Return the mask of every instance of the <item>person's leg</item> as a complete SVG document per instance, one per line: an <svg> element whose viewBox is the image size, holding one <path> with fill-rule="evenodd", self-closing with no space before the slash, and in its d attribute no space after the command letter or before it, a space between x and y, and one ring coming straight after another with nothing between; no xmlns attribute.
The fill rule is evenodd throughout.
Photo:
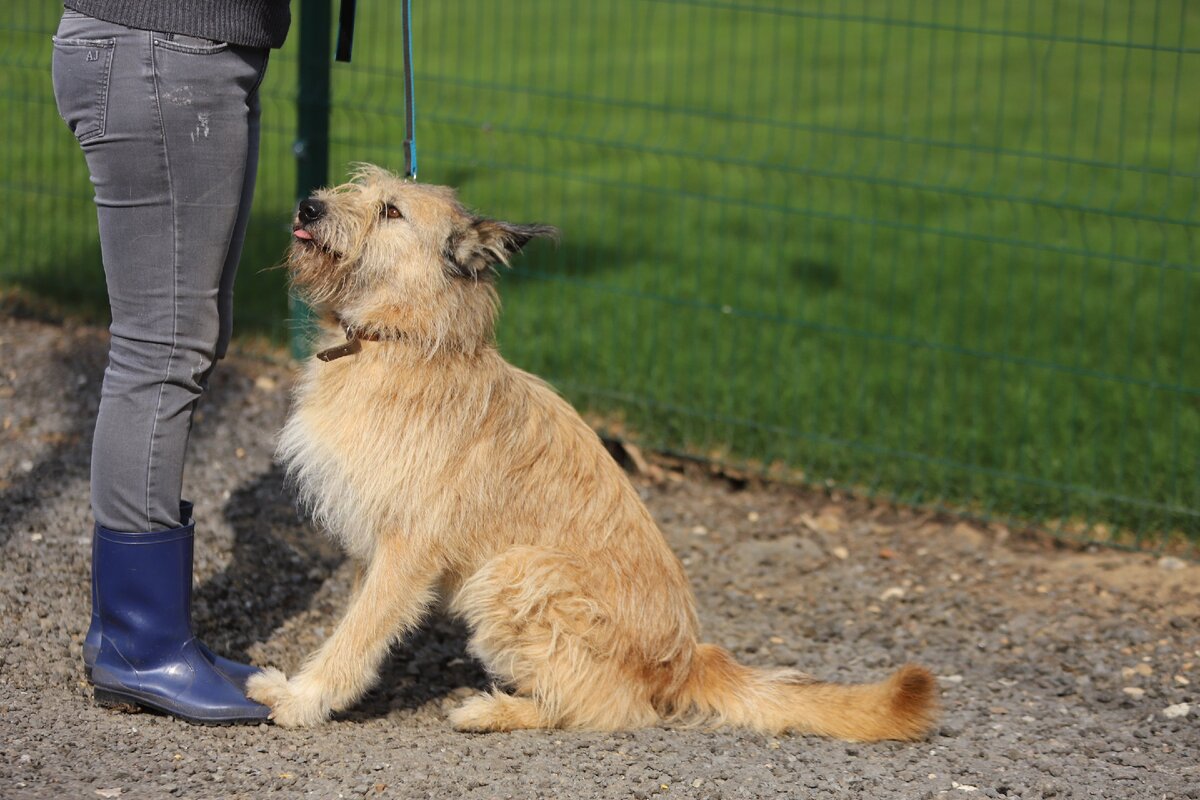
<svg viewBox="0 0 1200 800"><path fill-rule="evenodd" d="M190 634L192 526L182 519L179 496L192 411L217 354L221 323L218 299L247 196L246 172L257 144L257 87L266 63L266 51L126 28L66 12L55 43L54 84L60 111L82 144L95 188L102 253L112 312L111 343L93 446L92 495L97 527L94 579L100 642L93 669L98 699L143 704L197 721L254 721L264 719L267 709L246 699Z"/></svg>
<svg viewBox="0 0 1200 800"><path fill-rule="evenodd" d="M130 29L80 17L65 17L55 55L61 94L69 94L80 67L89 67L87 48L73 42L108 39L111 61L101 133L82 142L95 188L102 252L112 312L112 339L93 444L92 495L96 520L110 530L149 531L179 527L178 507L191 413L228 330L228 301L253 179L246 176L257 148L257 85L265 66L266 52Z"/></svg>

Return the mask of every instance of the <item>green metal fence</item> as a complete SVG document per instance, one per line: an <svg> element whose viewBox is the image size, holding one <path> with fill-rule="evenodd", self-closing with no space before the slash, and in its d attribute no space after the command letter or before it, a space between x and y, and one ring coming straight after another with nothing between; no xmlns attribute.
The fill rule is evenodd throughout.
<svg viewBox="0 0 1200 800"><path fill-rule="evenodd" d="M503 280L502 349L512 361L546 376L570 398L639 442L914 501L1038 521L1071 534L1122 542L1200 537L1200 340L1193 321L1200 301L1200 5L1182 0L833 1L603 0L577 4L550 0L413 2L421 179L455 185L469 204L498 217L552 222L565 232L559 248L537 247ZM18 0L0 22L2 173L6 194L0 279L103 313L103 295L86 173L74 143L55 117L50 91L48 38L58 11L49 3ZM297 105L315 96L297 83L297 28L273 60L264 91L264 144L257 204L239 286L239 330L284 337L289 316L279 273L261 269L280 260L296 183ZM403 168L400 3L362 0L353 64L332 66L328 162L337 181L352 160Z"/></svg>

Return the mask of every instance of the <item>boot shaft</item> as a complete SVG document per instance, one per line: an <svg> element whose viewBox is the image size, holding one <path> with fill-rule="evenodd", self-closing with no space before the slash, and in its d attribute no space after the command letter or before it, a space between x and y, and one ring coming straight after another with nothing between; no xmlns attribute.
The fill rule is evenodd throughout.
<svg viewBox="0 0 1200 800"><path fill-rule="evenodd" d="M89 676L101 643L101 626L99 614L99 605L95 575L97 542L100 527L97 523L93 528L93 535L91 541L91 562L92 576L90 580L91 588L91 620L82 647L82 651L85 673ZM182 526L192 524L192 518L194 506L190 501L180 500L180 518Z"/></svg>
<svg viewBox="0 0 1200 800"><path fill-rule="evenodd" d="M190 520L186 526L170 530L146 533L121 533L97 526L95 535L94 574L95 596L103 637L133 666L157 661L168 650L177 650L181 643L192 638L190 612L191 607L194 524Z"/></svg>

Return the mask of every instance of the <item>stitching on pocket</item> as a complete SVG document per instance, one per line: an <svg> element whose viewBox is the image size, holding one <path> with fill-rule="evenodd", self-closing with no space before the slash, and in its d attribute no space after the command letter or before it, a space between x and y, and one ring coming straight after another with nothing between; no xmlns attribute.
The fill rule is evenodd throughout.
<svg viewBox="0 0 1200 800"><path fill-rule="evenodd" d="M115 45L115 38L95 39L77 38L73 37L69 38L59 37L55 35L51 39L55 45L69 47L82 47L103 48L112 49Z"/></svg>
<svg viewBox="0 0 1200 800"><path fill-rule="evenodd" d="M212 55L224 52L229 49L229 43L225 42L215 44L211 46L207 47L188 45L166 40L155 38L152 43L156 46L182 53L196 55Z"/></svg>

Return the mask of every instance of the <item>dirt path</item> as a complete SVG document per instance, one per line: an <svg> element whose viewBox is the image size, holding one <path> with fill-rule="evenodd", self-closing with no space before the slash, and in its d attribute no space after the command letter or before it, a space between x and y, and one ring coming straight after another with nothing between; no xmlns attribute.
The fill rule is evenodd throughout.
<svg viewBox="0 0 1200 800"><path fill-rule="evenodd" d="M707 638L733 649L746 663L794 666L827 679L871 680L909 659L927 664L940 676L944 718L935 736L920 744L855 745L804 737L767 738L742 732L654 729L617 734L537 732L484 736L455 734L446 723L446 708L489 682L464 650L464 630L439 616L394 655L380 687L355 710L316 730L194 727L157 716L119 714L95 707L78 660L88 616L88 443L104 356L103 331L2 318L0 339L0 798L190 797L579 798L806 798L845 797L1200 798L1200 567L1144 555L1060 551L989 528L880 505L715 478L695 467L637 478L643 495L692 577ZM255 359L235 358L223 365L195 431L187 492L198 508L196 619L200 635L218 651L292 669L335 622L351 579L338 551L298 518L270 452L287 406L288 370Z"/></svg>

